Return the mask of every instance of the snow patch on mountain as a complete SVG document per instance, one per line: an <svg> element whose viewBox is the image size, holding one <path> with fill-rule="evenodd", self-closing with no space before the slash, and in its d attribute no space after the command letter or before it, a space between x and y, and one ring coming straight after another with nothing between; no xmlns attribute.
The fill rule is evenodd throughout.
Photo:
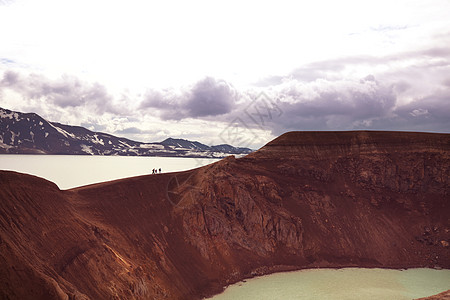
<svg viewBox="0 0 450 300"><path fill-rule="evenodd" d="M159 144L141 144L140 147L141 148L145 149L164 150L164 146Z"/></svg>
<svg viewBox="0 0 450 300"><path fill-rule="evenodd" d="M69 133L66 131L54 125L50 122L47 123L56 130L67 138L70 136L70 137L74 139L76 138L74 134Z"/></svg>
<svg viewBox="0 0 450 300"><path fill-rule="evenodd" d="M84 145L86 144L81 144L80 146L82 151L88 154L93 155L94 155L94 152L92 150L92 146Z"/></svg>
<svg viewBox="0 0 450 300"><path fill-rule="evenodd" d="M0 148L11 149L9 148L14 148L14 147L4 143L3 140L3 136L0 136Z"/></svg>
<svg viewBox="0 0 450 300"><path fill-rule="evenodd" d="M92 141L94 143L98 144L105 145L103 139L99 139L97 134L94 134Z"/></svg>

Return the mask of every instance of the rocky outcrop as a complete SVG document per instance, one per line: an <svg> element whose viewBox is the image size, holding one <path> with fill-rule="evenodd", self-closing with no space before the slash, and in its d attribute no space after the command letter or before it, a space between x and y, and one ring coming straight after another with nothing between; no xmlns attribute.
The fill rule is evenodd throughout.
<svg viewBox="0 0 450 300"><path fill-rule="evenodd" d="M450 202L450 136L446 134L432 134L385 132L292 132L281 136L256 152L239 159L229 157L217 163L186 172L143 176L61 191L53 184L35 177L11 172L0 172L0 295L14 299L110 299L187 299L198 298L218 292L226 285L248 277L277 271L316 267L340 267L351 266L396 268L419 267L435 267L450 268Z"/></svg>

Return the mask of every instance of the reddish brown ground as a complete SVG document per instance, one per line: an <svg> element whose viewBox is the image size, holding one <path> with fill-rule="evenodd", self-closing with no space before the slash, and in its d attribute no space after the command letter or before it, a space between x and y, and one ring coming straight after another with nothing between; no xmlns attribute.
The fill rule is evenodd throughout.
<svg viewBox="0 0 450 300"><path fill-rule="evenodd" d="M250 276L300 268L354 266L396 268L419 267L450 267L450 134L436 134L386 132L292 132L281 136L258 151L241 159L228 158L212 165L185 172L143 176L61 191L54 184L39 178L12 172L0 171L0 299L193 299L219 292L226 285Z"/></svg>
<svg viewBox="0 0 450 300"><path fill-rule="evenodd" d="M416 299L419 300L450 300L450 290L443 292L433 296L422 298Z"/></svg>

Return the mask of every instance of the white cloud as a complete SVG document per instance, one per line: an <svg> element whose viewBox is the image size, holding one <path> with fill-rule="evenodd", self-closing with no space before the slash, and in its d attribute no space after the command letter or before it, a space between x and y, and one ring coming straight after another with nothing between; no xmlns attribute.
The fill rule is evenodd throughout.
<svg viewBox="0 0 450 300"><path fill-rule="evenodd" d="M286 130L319 129L414 129L446 131L448 112L445 108L450 83L450 18L450 2L443 0L358 1L354 0L334 1L239 1L213 2L205 0L183 1L96 1L16 0L0 6L0 74L5 75L0 89L1 105L11 109L37 112L52 120L76 124L85 124L99 130L122 133L136 139L149 140L166 135L215 139L233 121L242 120L247 123L240 128L259 130L257 135L268 139ZM263 129L246 116L245 108L262 91L280 106L284 116L270 120Z"/></svg>
<svg viewBox="0 0 450 300"><path fill-rule="evenodd" d="M428 115L429 113L427 109L426 109L418 108L420 109L415 109L409 114L415 117L420 116Z"/></svg>
<svg viewBox="0 0 450 300"><path fill-rule="evenodd" d="M269 75L283 75L294 67L312 61L357 54L381 55L413 48L430 42L435 33L448 29L450 22L444 12L450 11L450 3L446 1L379 1L375 2L357 1L315 1L306 3L289 1L229 1L221 3L201 0L187 1L83 1L70 2L51 0L34 1L20 0L13 4L0 8L0 28L8 28L2 32L2 47L0 56L24 62L53 74L69 73L108 85L125 87L142 91L149 85L159 88L182 84L188 84L205 76L224 78L238 86Z"/></svg>

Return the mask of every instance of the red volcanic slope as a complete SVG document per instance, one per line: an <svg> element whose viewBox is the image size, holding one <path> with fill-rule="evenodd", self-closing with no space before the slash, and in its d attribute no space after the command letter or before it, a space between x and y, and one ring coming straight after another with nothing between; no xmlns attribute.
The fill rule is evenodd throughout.
<svg viewBox="0 0 450 300"><path fill-rule="evenodd" d="M420 298L416 300L449 300L450 298L450 290L443 292L436 295L430 296L431 297Z"/></svg>
<svg viewBox="0 0 450 300"><path fill-rule="evenodd" d="M261 149L241 159L230 157L211 165L185 172L143 176L61 191L52 183L36 177L12 172L0 171L0 299L194 299L220 292L224 286L247 277L277 271L316 267L341 267L350 266L395 268L418 267L436 267L450 268L450 135L444 133L362 132L292 132L284 134Z"/></svg>

